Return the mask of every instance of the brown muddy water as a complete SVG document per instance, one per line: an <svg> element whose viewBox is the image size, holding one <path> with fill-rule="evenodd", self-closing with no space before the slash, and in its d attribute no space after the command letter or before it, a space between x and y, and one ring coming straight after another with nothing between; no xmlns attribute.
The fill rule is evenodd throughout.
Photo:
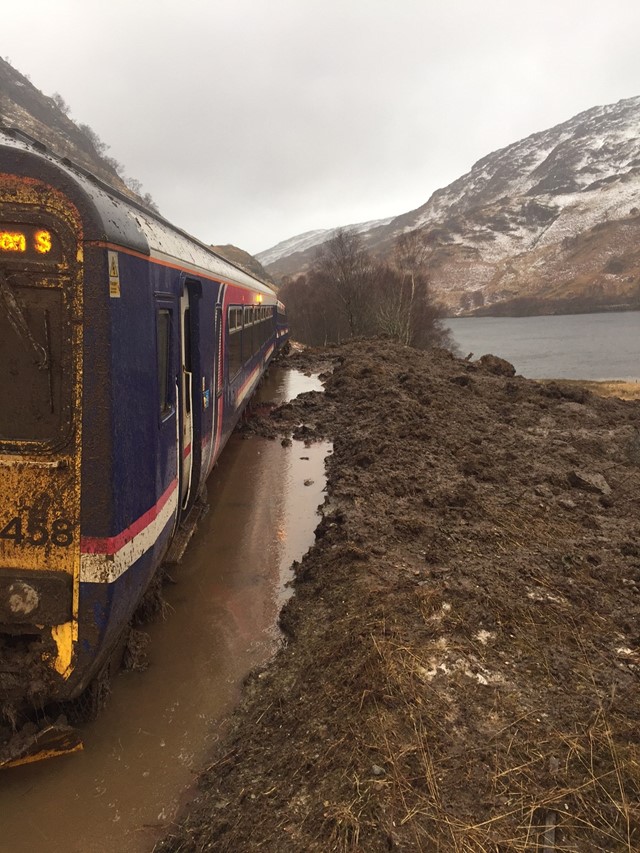
<svg viewBox="0 0 640 853"><path fill-rule="evenodd" d="M238 700L243 679L253 667L266 663L281 643L276 617L289 592L290 565L311 546L325 482L324 459L331 445L281 447L281 442L255 438L245 440L233 435L208 483L209 513L205 516L164 594L169 606L166 618L147 627L149 668L141 673L122 673L115 678L109 705L96 722L83 727L84 752L0 773L0 853L149 853L194 787L196 775L205 765L208 752L225 731L226 720ZM260 399L281 401L322 386L316 378L274 368L258 395Z"/></svg>

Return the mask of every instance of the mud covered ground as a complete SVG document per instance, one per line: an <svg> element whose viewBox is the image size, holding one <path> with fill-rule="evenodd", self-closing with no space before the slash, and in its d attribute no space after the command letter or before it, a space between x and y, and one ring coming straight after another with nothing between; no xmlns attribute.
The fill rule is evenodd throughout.
<svg viewBox="0 0 640 853"><path fill-rule="evenodd" d="M316 543L296 569L295 593L280 617L287 642L269 668L250 677L229 736L202 777L200 796L158 849L164 851L272 851L276 853L344 851L634 851L640 849L640 403L600 398L576 386L536 383L511 374L508 364L492 358L469 364L441 351L424 353L378 340L292 356L293 365L314 371L332 368L324 394L313 392L254 420L248 429L274 436L333 437L335 450L328 460L328 496Z"/></svg>

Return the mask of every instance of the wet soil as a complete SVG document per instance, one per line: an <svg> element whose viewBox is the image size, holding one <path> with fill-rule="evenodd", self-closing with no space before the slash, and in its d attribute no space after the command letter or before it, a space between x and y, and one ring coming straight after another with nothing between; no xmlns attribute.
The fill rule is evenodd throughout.
<svg viewBox="0 0 640 853"><path fill-rule="evenodd" d="M331 370L324 394L312 392L257 417L250 429L259 434L301 437L307 444L331 436L335 450L328 460L328 496L314 546L296 567L295 594L285 605L279 621L289 640L273 662L247 680L241 706L200 780L200 794L158 849L165 853L189 851L272 851L276 852L381 851L632 851L640 848L640 403L600 398L577 386L523 380L507 363L491 356L470 364L442 351L420 352L381 341L357 341L341 347L292 356L291 364L307 370Z"/></svg>

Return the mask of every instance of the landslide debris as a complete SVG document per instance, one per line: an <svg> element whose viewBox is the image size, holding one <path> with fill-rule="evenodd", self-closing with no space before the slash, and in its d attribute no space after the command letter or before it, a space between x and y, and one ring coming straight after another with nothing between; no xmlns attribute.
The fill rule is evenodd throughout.
<svg viewBox="0 0 640 853"><path fill-rule="evenodd" d="M640 694L638 682L640 655L640 403L606 399L561 383L538 384L512 374L501 360L460 361L444 351L421 352L376 339L293 356L290 363L309 369L332 362L325 393L308 393L258 419L257 430L272 435L334 439L334 453L328 457L328 495L315 545L296 568L295 594L282 611L281 625L287 640L269 668L251 675L229 736L202 776L200 795L158 849L166 853L186 851L272 851L276 853L427 851L630 851L640 849Z"/></svg>

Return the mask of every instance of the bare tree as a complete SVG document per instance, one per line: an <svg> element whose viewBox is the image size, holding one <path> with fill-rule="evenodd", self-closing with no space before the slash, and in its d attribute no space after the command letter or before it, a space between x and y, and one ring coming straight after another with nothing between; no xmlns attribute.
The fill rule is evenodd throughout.
<svg viewBox="0 0 640 853"><path fill-rule="evenodd" d="M381 270L382 274L373 295L374 311L374 322L378 332L393 338L405 344L410 343L410 296L407 292L403 278L394 268L388 266Z"/></svg>
<svg viewBox="0 0 640 853"><path fill-rule="evenodd" d="M379 309L379 317L381 325L386 332L406 345L410 344L414 335L414 318L418 302L423 299L428 299L428 282L426 270L426 263L428 251L417 230L403 233L396 239L393 254L393 265L398 278L393 287L388 288L387 300Z"/></svg>
<svg viewBox="0 0 640 853"><path fill-rule="evenodd" d="M365 333L367 329L367 286L372 266L369 255L365 249L360 235L346 229L338 229L333 237L319 248L313 268L326 280L329 290L332 290L344 316L350 337Z"/></svg>
<svg viewBox="0 0 640 853"><path fill-rule="evenodd" d="M427 267L429 251L418 232L410 232L397 239L392 264L374 261L364 247L362 238L356 233L341 229L318 250L314 264L309 273L283 284L281 296L287 307L293 338L311 345L324 345L358 335L386 335L404 344L422 348L438 345L451 347L451 335L441 322L442 310L431 300Z"/></svg>
<svg viewBox="0 0 640 853"><path fill-rule="evenodd" d="M426 348L434 345L452 347L453 343L451 334L442 323L443 309L432 299L428 270L430 251L423 234L418 229L400 234L394 243L393 264L400 277L400 286L396 288L394 307L398 332L395 336L405 344L421 348Z"/></svg>
<svg viewBox="0 0 640 853"><path fill-rule="evenodd" d="M333 286L329 279L316 269L312 269L308 274L301 275L294 279L285 279L279 292L279 296L286 305L291 334L294 339L313 346L324 346L331 342L336 342L348 336L347 327L340 306L336 300Z"/></svg>
<svg viewBox="0 0 640 853"><path fill-rule="evenodd" d="M98 155L104 156L109 147L91 127L84 123L78 123L79 128L87 138L91 146Z"/></svg>
<svg viewBox="0 0 640 853"><path fill-rule="evenodd" d="M70 112L70 107L59 92L55 92L50 98L61 112L68 116Z"/></svg>

